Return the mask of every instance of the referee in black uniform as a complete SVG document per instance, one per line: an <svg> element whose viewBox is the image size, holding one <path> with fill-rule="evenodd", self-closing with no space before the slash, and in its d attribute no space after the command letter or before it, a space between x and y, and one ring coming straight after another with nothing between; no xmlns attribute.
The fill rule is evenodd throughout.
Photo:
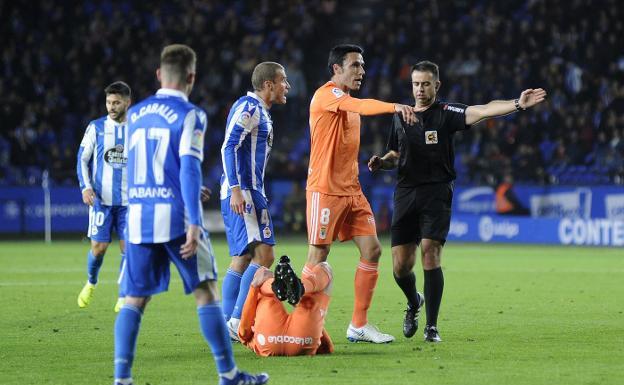
<svg viewBox="0 0 624 385"><path fill-rule="evenodd" d="M427 323L424 332L424 341L437 342L441 341L437 328L437 320L443 291L444 281L441 266L441 254L450 226L453 183L455 177L453 136L455 132L468 129L471 125L486 119L524 110L544 101L547 93L542 89L526 89L516 100L496 100L483 105L468 106L460 103L444 103L436 100L436 95L441 85L438 66L430 61L422 61L412 67L411 80L418 120L414 125L406 124L395 114L386 153L383 157L375 155L368 161L369 170L398 168L398 180L394 195L394 210L391 229L391 237L394 279L406 296L408 303L403 328L404 335L409 338L414 335L418 327L418 318L421 307L425 302ZM417 246L420 245L424 277L424 296L417 292L414 270Z"/></svg>

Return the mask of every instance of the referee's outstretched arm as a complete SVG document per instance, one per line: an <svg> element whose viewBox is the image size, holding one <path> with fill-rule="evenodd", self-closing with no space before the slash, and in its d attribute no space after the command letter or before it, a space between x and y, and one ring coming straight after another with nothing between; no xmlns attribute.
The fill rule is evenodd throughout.
<svg viewBox="0 0 624 385"><path fill-rule="evenodd" d="M527 89L522 92L519 98L511 100L495 100L483 105L474 105L466 108L465 115L466 125L471 125L490 118L506 115L518 111L525 110L534 106L544 101L547 94L545 90L541 88L536 89Z"/></svg>

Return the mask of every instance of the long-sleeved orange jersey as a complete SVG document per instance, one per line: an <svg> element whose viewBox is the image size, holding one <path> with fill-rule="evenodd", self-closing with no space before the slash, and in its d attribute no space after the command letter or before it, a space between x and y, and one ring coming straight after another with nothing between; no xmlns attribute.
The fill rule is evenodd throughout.
<svg viewBox="0 0 624 385"><path fill-rule="evenodd" d="M395 112L395 105L373 99L360 99L352 97L343 91L330 81L322 86L315 92L310 105L310 121L311 145L310 160L308 172L307 190L331 195L350 196L359 194L361 190L358 178L358 155L360 143L360 115L375 115Z"/></svg>

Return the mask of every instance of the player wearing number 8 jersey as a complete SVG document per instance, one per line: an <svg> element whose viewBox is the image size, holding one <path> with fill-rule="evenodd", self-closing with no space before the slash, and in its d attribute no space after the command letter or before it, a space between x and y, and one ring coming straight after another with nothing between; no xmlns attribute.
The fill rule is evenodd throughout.
<svg viewBox="0 0 624 385"><path fill-rule="evenodd" d="M352 341L363 341L377 343L393 342L394 337L380 332L367 321L367 312L371 303L378 276L377 269L381 248L376 232L374 217L369 204L362 192L358 179L358 155L360 140L360 115L388 114L398 112L408 121L415 121L415 114L411 106L387 103L372 99L358 99L350 96L350 92L360 88L364 72L363 48L353 45L338 45L330 51L328 68L332 78L315 92L310 107L311 150L307 184L307 218L309 249L307 263L309 269L327 259L331 243L337 238L342 241L353 240L360 252L360 260L355 277L355 299L352 320L347 331L347 338Z"/></svg>

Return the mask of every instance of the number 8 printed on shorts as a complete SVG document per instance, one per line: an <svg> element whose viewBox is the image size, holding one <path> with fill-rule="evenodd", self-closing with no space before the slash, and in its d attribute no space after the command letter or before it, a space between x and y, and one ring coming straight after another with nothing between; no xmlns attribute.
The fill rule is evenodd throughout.
<svg viewBox="0 0 624 385"><path fill-rule="evenodd" d="M319 237L321 239L326 239L327 233L327 225L329 224L330 218L330 209L328 208L323 208L320 213L320 217L319 220L321 227L320 226Z"/></svg>
<svg viewBox="0 0 624 385"><path fill-rule="evenodd" d="M330 209L328 208L324 208L321 210L320 217L320 223L321 225L325 225L329 224L330 216Z"/></svg>

